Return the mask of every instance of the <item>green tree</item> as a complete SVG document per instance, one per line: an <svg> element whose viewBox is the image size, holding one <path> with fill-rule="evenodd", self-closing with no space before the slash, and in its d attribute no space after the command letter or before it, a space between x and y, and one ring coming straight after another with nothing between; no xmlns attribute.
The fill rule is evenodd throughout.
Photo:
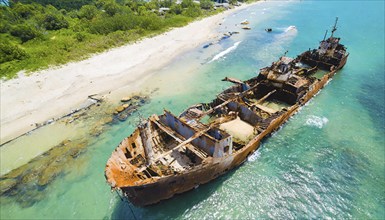
<svg viewBox="0 0 385 220"><path fill-rule="evenodd" d="M27 19L33 15L34 13L34 9L32 5L28 4L27 4L18 3L13 6L12 10L21 17Z"/></svg>
<svg viewBox="0 0 385 220"><path fill-rule="evenodd" d="M200 7L203 9L209 10L213 8L214 4L211 0L200 0Z"/></svg>
<svg viewBox="0 0 385 220"><path fill-rule="evenodd" d="M159 17L152 13L145 16L141 16L140 19L140 25L143 29L150 30L158 30L162 28L163 24L163 20L159 18Z"/></svg>
<svg viewBox="0 0 385 220"><path fill-rule="evenodd" d="M50 13L43 15L42 26L48 30L58 30L63 28L67 28L69 27L69 23L62 15L58 15Z"/></svg>
<svg viewBox="0 0 385 220"><path fill-rule="evenodd" d="M116 2L115 0L98 0L96 4L99 8L103 9L108 15L112 16L116 14L119 10L119 6Z"/></svg>
<svg viewBox="0 0 385 220"><path fill-rule="evenodd" d="M189 17L196 18L194 17L199 17L202 13L202 12L199 6L195 4L193 4L193 5L187 8L182 14Z"/></svg>
<svg viewBox="0 0 385 220"><path fill-rule="evenodd" d="M97 14L98 12L98 8L97 10L96 6L92 5L85 5L79 10L78 15L78 17L81 18L85 18L89 20L93 19Z"/></svg>
<svg viewBox="0 0 385 220"><path fill-rule="evenodd" d="M194 4L193 0L182 0L181 6L184 8L186 8L194 6Z"/></svg>
<svg viewBox="0 0 385 220"><path fill-rule="evenodd" d="M145 6L139 6L138 9L138 14L141 16L145 16L149 13L152 13L150 12L149 12Z"/></svg>
<svg viewBox="0 0 385 220"><path fill-rule="evenodd" d="M100 18L91 23L89 27L89 31L92 33L97 34L107 34L120 30L130 30L138 27L140 24L139 18L146 17L144 16L135 16L127 14L128 15L117 14L111 17L109 16L104 18Z"/></svg>
<svg viewBox="0 0 385 220"><path fill-rule="evenodd" d="M0 6L0 33L6 33L10 30L11 26L11 24L17 21L18 20L17 17L18 17L9 7L5 6Z"/></svg>
<svg viewBox="0 0 385 220"><path fill-rule="evenodd" d="M84 5L91 4L95 1L93 0L12 0L8 0L11 2L21 2L25 4L31 4L36 3L40 5L45 6L51 5L58 9L65 9L68 11L70 11L76 9L76 10L80 8Z"/></svg>
<svg viewBox="0 0 385 220"><path fill-rule="evenodd" d="M28 25L22 24L20 25L14 26L11 31L11 35L18 37L23 41L21 42L25 42L27 41L35 38L41 34L35 27Z"/></svg>
<svg viewBox="0 0 385 220"><path fill-rule="evenodd" d="M179 4L175 4L171 6L170 11L174 14L178 15L182 13L183 11L183 9L181 5Z"/></svg>
<svg viewBox="0 0 385 220"><path fill-rule="evenodd" d="M147 1L146 7L148 10L159 9L159 2L156 0L152 0L148 2Z"/></svg>

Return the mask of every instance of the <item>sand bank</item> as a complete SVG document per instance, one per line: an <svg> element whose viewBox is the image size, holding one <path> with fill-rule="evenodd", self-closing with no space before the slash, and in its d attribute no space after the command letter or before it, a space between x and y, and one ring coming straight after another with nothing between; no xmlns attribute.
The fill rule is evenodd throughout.
<svg viewBox="0 0 385 220"><path fill-rule="evenodd" d="M79 62L74 62L60 67L52 68L31 74L31 76L25 76L21 74L18 78L1 82L1 129L0 144L4 143L17 137L35 128L37 123L42 123L48 120L62 116L78 108L86 101L88 96L93 94L106 95L115 90L122 88L138 88L142 79L149 76L152 72L166 65L179 55L217 37L220 33L216 33L216 28L227 15L251 5L244 5L192 23L184 27L174 29L161 35L145 39L139 42L110 50Z"/></svg>

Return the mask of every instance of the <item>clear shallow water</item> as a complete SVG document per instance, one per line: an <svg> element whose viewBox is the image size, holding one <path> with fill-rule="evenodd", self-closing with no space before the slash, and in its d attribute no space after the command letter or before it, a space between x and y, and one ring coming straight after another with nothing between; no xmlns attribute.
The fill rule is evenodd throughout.
<svg viewBox="0 0 385 220"><path fill-rule="evenodd" d="M340 17L338 34L351 53L347 65L335 77L328 86L282 128L263 143L259 151L242 166L210 183L157 205L139 209L121 201L115 193L111 193L103 177L104 166L112 151L121 140L132 132L138 121L137 117L131 117L125 123L114 126L97 138L86 153L77 160L71 171L57 179L45 189L45 197L28 208L22 208L17 202L1 197L1 219L18 218L41 218L149 219L190 218L194 219L297 218L356 218L363 219L384 218L385 213L384 86L384 1L363 2L353 1L334 2L330 1L301 2L278 2L264 3L250 8L226 19L220 29L234 31L239 22L247 18L251 23L252 30L235 35L208 49L199 48L182 56L171 65L155 74L145 88L160 88L153 96L151 102L141 108L140 113L144 118L153 113L161 113L164 107L178 114L190 104L212 100L217 93L231 84L219 81L226 76L230 76L245 79L255 76L256 70L270 64L287 50L289 55L293 56L310 47L316 47L323 36L324 30L332 26L335 16ZM239 41L237 48L209 64L207 62ZM284 32L291 25L297 26L297 32ZM264 32L265 27L273 27L273 33ZM20 199L30 199L21 195Z"/></svg>

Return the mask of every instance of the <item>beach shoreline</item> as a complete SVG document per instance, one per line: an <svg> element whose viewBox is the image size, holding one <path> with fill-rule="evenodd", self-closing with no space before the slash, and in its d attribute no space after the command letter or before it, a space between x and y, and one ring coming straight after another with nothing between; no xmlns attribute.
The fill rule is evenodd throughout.
<svg viewBox="0 0 385 220"><path fill-rule="evenodd" d="M77 109L86 102L90 95L108 96L112 92L124 89L124 92L134 91L139 88L144 78L150 77L153 72L164 67L186 51L196 48L206 42L211 41L219 37L221 33L216 31L222 20L233 13L258 3L244 4L238 7L223 12L219 14L195 21L183 27L173 29L165 33L130 44L109 50L78 62L72 62L65 65L36 72L28 76L21 74L17 78L1 82L1 126L0 145L6 143L36 128L37 125L59 118Z"/></svg>

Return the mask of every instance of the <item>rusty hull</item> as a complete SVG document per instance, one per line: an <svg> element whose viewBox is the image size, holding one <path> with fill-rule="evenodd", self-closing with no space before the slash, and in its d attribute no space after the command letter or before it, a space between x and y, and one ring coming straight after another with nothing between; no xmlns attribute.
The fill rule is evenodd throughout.
<svg viewBox="0 0 385 220"><path fill-rule="evenodd" d="M144 206L157 203L178 194L185 192L210 181L242 164L248 156L258 149L263 138L275 131L326 85L336 73L340 69L344 66L349 55L343 45L339 44L339 38L333 37L334 30L331 37L322 41L320 47L316 50L304 52L295 59L283 57L269 67L263 68L258 76L243 82L232 78L224 79L235 84L218 95L212 102L198 104L190 107L178 117L167 111L162 115L154 115L144 122L128 137L124 139L114 151L108 161L105 170L105 176L112 189L118 190L136 206ZM322 77L317 78L312 75L322 73ZM210 119L205 123L201 122L206 117ZM321 69L328 72L317 72Z"/></svg>

